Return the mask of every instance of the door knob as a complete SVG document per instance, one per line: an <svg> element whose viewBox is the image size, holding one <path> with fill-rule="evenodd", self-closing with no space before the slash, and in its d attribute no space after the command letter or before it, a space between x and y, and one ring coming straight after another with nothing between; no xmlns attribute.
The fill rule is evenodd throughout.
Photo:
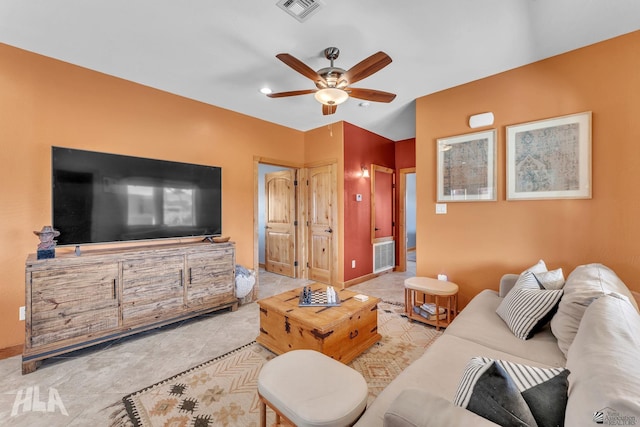
<svg viewBox="0 0 640 427"><path fill-rule="evenodd" d="M332 233L333 230L332 230L330 226L328 229L324 230L324 232L331 233Z"/></svg>

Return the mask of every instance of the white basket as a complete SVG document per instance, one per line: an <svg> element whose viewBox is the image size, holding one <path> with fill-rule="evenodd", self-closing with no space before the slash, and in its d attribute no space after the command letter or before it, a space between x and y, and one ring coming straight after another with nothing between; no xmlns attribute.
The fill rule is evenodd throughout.
<svg viewBox="0 0 640 427"><path fill-rule="evenodd" d="M255 284L255 273L252 273L251 276L246 276L238 275L235 280L236 286L236 298L243 298L249 294L252 290Z"/></svg>

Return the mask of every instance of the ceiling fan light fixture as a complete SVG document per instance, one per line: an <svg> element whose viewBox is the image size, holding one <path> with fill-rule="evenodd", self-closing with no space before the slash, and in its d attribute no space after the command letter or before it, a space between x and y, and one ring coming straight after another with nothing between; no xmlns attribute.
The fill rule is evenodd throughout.
<svg viewBox="0 0 640 427"><path fill-rule="evenodd" d="M349 97L348 93L342 89L330 87L328 88L321 89L315 92L314 96L317 101L325 105L338 105L346 101Z"/></svg>

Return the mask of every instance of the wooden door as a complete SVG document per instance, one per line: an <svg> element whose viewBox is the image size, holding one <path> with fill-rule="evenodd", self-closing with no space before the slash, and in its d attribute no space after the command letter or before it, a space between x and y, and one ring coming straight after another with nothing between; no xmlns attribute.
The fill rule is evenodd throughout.
<svg viewBox="0 0 640 427"><path fill-rule="evenodd" d="M295 278L295 244L296 238L295 227L296 223L295 170L285 170L266 174L265 179L265 229L265 267L267 271Z"/></svg>
<svg viewBox="0 0 640 427"><path fill-rule="evenodd" d="M334 284L335 280L334 276L336 264L334 247L336 200L336 176L335 165L328 165L308 169L308 193L309 197L308 208L308 262L309 280L330 284Z"/></svg>
<svg viewBox="0 0 640 427"><path fill-rule="evenodd" d="M372 172L371 189L372 197L371 220L371 229L372 243L389 240L393 240L395 231L395 207L394 200L395 174L393 169L388 168L376 165L372 165Z"/></svg>

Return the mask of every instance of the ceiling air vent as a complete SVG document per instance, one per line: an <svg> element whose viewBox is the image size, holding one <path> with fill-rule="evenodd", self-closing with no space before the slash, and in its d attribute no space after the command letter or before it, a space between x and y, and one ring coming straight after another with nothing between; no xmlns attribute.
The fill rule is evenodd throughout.
<svg viewBox="0 0 640 427"><path fill-rule="evenodd" d="M276 5L298 20L299 22L303 22L318 11L324 5L318 0L280 0Z"/></svg>

